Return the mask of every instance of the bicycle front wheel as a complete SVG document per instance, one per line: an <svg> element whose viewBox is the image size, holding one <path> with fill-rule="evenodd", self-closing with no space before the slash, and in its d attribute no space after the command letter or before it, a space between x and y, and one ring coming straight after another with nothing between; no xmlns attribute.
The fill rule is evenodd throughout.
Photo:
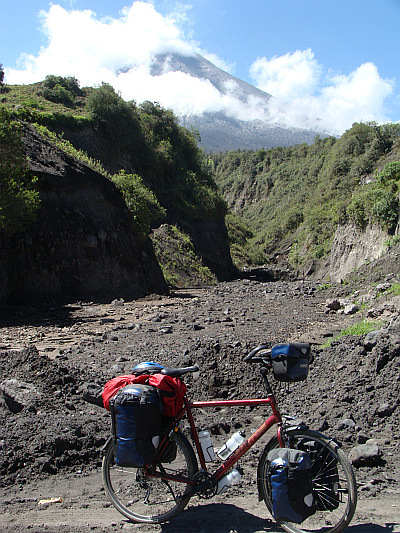
<svg viewBox="0 0 400 533"><path fill-rule="evenodd" d="M113 443L110 441L105 451L102 467L103 479L105 490L111 502L120 513L133 522L160 523L167 521L183 510L191 497L191 486L186 483L171 480L167 480L147 475L144 468L124 467L117 466L114 461ZM183 478L192 479L197 470L197 461L193 449L187 439L180 432L176 432L172 437L177 449L176 456L171 462L151 466L152 472L158 475L174 475Z"/></svg>
<svg viewBox="0 0 400 533"><path fill-rule="evenodd" d="M347 458L337 443L317 432L295 428L285 432L286 441L285 446L305 451L309 454L312 462L312 472L313 494L317 509L315 513L300 524L284 521L279 521L280 526L289 533L308 533L312 532L329 533L338 533L344 530L350 522L355 512L357 500L357 487L353 470ZM278 438L274 437L267 445L261 457L258 469L258 483L260 494L272 515L271 484L269 478L267 455L270 450L279 447Z"/></svg>

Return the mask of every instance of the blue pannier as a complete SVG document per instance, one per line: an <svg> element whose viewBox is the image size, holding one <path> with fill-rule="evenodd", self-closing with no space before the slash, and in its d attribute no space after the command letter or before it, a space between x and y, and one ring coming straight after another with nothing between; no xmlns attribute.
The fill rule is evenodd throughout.
<svg viewBox="0 0 400 533"><path fill-rule="evenodd" d="M316 507L312 490L312 465L311 460L306 452L294 449L286 448L277 448L270 451L267 456L268 464L268 472L270 488L270 493L272 501L272 513L274 518L278 521L287 521L296 523L300 523L316 512Z"/></svg>
<svg viewBox="0 0 400 533"><path fill-rule="evenodd" d="M162 433L162 406L158 391L155 387L139 384L132 384L124 387L110 400L114 445L114 457L117 465L131 467L142 467L153 462L155 458L157 449Z"/></svg>
<svg viewBox="0 0 400 533"><path fill-rule="evenodd" d="M273 346L271 351L272 367L274 377L277 381L286 382L291 382L302 381L306 379L309 371L310 349L310 345L305 343L293 343L291 344L281 344Z"/></svg>

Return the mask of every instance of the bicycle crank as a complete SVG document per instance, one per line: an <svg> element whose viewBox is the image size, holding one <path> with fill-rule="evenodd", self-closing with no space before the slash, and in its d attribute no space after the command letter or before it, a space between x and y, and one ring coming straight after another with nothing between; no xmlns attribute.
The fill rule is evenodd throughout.
<svg viewBox="0 0 400 533"><path fill-rule="evenodd" d="M195 486L194 491L200 498L205 499L211 499L216 494L217 490L217 485L212 478L210 473L204 471L200 471L195 474L193 479L197 482Z"/></svg>

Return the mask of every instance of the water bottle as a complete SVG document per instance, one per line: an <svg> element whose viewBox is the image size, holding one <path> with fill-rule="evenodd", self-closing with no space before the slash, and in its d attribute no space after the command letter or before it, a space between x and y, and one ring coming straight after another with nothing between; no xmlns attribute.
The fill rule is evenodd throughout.
<svg viewBox="0 0 400 533"><path fill-rule="evenodd" d="M230 487L236 484L238 484L241 478L241 475L237 469L233 469L230 473L225 476L218 482L217 493L218 494L222 494L220 493L224 492Z"/></svg>
<svg viewBox="0 0 400 533"><path fill-rule="evenodd" d="M206 462L210 462L215 460L215 454L209 431L205 430L202 430L199 434L199 438L204 457L205 461Z"/></svg>
<svg viewBox="0 0 400 533"><path fill-rule="evenodd" d="M233 434L230 438L224 445L217 453L219 458L224 461L241 445L244 440L244 434L241 430L241 432L237 432Z"/></svg>

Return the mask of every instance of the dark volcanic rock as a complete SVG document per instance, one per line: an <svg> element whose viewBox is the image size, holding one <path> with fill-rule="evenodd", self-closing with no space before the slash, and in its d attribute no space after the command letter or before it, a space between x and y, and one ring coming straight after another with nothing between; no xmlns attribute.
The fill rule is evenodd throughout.
<svg viewBox="0 0 400 533"><path fill-rule="evenodd" d="M24 138L31 169L37 177L41 203L38 219L24 234L11 242L0 242L0 246L5 253L0 261L0 301L59 298L68 299L112 295L136 296L151 292L167 293L167 286L155 257L151 242L141 236L119 192L111 181L83 165L43 140L31 128L25 128Z"/></svg>

